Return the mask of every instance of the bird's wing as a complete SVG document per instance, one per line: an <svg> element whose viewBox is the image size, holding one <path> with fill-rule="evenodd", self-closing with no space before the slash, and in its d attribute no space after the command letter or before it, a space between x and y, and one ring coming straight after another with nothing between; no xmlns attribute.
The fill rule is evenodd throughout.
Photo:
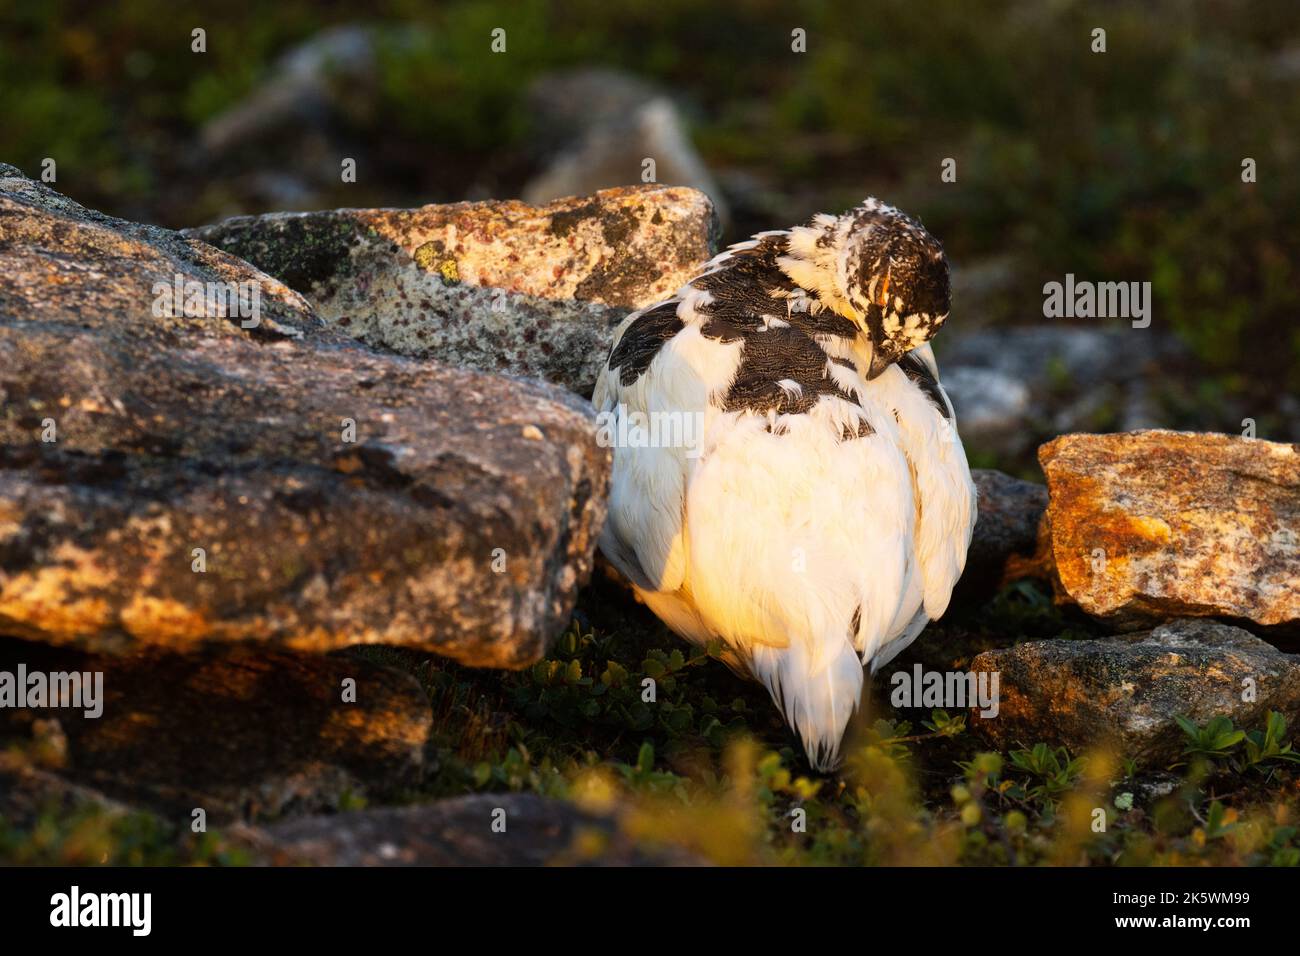
<svg viewBox="0 0 1300 956"><path fill-rule="evenodd" d="M924 606L929 619L938 619L946 610L952 591L962 573L976 517L976 493L950 402L940 383L937 364L928 343L905 356L898 366L910 387L901 393L899 410L904 449L913 466L915 492L918 506L917 554L924 585Z"/></svg>
<svg viewBox="0 0 1300 956"><path fill-rule="evenodd" d="M665 424L655 412L675 411L682 427L695 427L708 396L675 352L664 349L685 327L677 314L682 302L674 299L629 315L616 331L610 358L598 379L593 397L603 433L616 448L611 479L609 516L600 538L601 549L616 567L637 586L650 591L673 591L680 587L686 570L682 533L685 481L690 464L686 442L654 441L653 426Z"/></svg>

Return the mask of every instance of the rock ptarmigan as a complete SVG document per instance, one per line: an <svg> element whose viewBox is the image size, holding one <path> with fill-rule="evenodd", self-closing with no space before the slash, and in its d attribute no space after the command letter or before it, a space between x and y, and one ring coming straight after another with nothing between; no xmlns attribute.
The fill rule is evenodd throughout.
<svg viewBox="0 0 1300 956"><path fill-rule="evenodd" d="M631 314L621 324L592 398L614 451L609 516L599 541L602 552L631 582L639 596L675 633L700 646L719 639L731 668L764 684L802 741L811 765L825 771L838 765L841 740L861 697L865 666L875 672L944 612L964 564L975 518L975 487L928 341L948 316L950 299L948 265L941 246L917 221L872 198L842 216L818 215L803 227L761 233L726 250L672 298Z"/></svg>

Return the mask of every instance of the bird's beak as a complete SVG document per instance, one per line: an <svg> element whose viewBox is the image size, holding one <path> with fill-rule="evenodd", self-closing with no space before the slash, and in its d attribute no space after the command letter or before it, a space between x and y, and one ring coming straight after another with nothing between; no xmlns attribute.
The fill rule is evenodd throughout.
<svg viewBox="0 0 1300 956"><path fill-rule="evenodd" d="M869 381L873 380L883 373L890 365L894 364L894 360L888 357L885 353L883 349L873 344L871 363L866 375L866 380Z"/></svg>

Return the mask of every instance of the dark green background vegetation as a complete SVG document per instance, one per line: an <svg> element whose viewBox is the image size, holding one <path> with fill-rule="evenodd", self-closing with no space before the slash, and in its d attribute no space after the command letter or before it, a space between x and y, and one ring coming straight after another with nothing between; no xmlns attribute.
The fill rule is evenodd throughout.
<svg viewBox="0 0 1300 956"><path fill-rule="evenodd" d="M60 159L60 185L79 201L119 214L175 226L195 225L213 205L201 182L185 183L188 202L158 207L159 188L184 177L199 125L253 90L277 55L323 28L354 21L428 25L425 40L386 51L379 101L357 104L357 128L382 131L387 166L405 172L368 186L368 200L393 204L460 199L470 187L509 197L521 186L523 145L533 133L522 95L532 77L551 68L603 63L660 81L687 105L697 143L711 166L754 173L764 198L737 218L736 231L779 226L879 194L920 215L958 264L990 255L1015 254L1022 276L993 320L1024 320L1044 281L1066 274L1153 282L1156 311L1216 374L1208 389L1294 388L1300 381L1300 287L1294 270L1300 248L1300 11L1287 0L1116 3L853 0L793 5L773 0L704 5L690 0L501 0L439 4L402 0L366 4L293 1L199 5L156 0L116 3L16 0L0 33L0 108L4 157L33 175L46 155ZM488 35L497 25L508 29L508 54L491 55ZM208 53L189 53L189 31L196 25L208 30ZM940 183L939 163L949 155L959 160L957 184ZM1100 25L1109 33L1105 55L1090 52L1090 30ZM808 54L790 53L790 29L807 29ZM1258 161L1258 183L1240 182L1242 158ZM292 167L296 143L285 141L281 161Z"/></svg>

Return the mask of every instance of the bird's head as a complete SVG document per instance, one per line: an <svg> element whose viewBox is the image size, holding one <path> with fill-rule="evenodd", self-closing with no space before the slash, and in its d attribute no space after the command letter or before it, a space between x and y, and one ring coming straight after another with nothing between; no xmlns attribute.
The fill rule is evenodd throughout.
<svg viewBox="0 0 1300 956"><path fill-rule="evenodd" d="M839 291L855 313L853 317L872 344L872 358L867 377L872 380L908 352L926 343L946 320L950 307L949 266L941 244L916 221L893 207L870 198L860 206L841 217L836 233L841 245L836 269Z"/></svg>

